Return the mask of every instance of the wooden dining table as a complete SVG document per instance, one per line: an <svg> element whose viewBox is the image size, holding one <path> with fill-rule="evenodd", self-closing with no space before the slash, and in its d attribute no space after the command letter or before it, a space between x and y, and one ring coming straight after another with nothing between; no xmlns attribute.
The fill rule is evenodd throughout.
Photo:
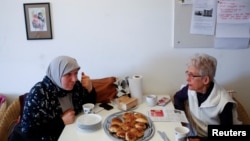
<svg viewBox="0 0 250 141"><path fill-rule="evenodd" d="M102 127L99 129L95 131L91 132L85 132L81 130L77 127L76 120L73 124L66 125L59 138L59 141L70 141L68 140L77 141L87 140L92 141L110 141L115 140L112 138L104 131L103 124L107 117L110 115L121 111L122 110L118 109L116 105L113 105L114 108L110 110L102 110L95 114L99 114L102 118ZM149 140L152 141L163 141L162 137L159 135L157 131L164 131L167 135L170 141L175 141L174 128L178 126L182 126L181 122L177 121L152 121L153 125L154 125L155 131ZM172 102L169 102L167 105L163 106L159 106L149 107L145 101L144 99L143 102L139 104L134 108L133 107L132 111L141 113L147 116L148 114L148 110L151 108L162 108L171 110L175 110ZM158 98L164 97L171 97L168 95L158 95ZM84 114L82 113L75 118L77 118L82 115ZM95 105L98 106L98 105L99 104Z"/></svg>

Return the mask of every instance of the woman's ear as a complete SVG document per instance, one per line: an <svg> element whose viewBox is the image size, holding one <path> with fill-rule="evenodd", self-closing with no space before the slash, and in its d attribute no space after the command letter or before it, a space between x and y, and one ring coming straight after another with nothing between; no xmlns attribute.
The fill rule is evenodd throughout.
<svg viewBox="0 0 250 141"><path fill-rule="evenodd" d="M210 79L209 76L204 76L203 79L203 83L206 85L210 83Z"/></svg>

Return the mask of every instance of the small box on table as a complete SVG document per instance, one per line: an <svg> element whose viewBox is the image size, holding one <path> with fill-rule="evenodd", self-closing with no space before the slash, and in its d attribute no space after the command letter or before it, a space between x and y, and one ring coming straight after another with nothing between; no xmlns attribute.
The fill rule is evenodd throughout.
<svg viewBox="0 0 250 141"><path fill-rule="evenodd" d="M127 96L122 96L118 98L118 108L122 110L128 110L134 107L138 104L138 102L137 98L131 98Z"/></svg>

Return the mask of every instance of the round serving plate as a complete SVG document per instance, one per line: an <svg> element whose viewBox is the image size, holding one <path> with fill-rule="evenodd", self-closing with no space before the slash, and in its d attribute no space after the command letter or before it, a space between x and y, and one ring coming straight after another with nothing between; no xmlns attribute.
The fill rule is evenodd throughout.
<svg viewBox="0 0 250 141"><path fill-rule="evenodd" d="M106 134L114 141L124 141L124 139L122 139L111 133L110 134L109 128L111 124L112 119L116 117L118 117L122 119L122 115L127 112L139 113L139 112L129 111L123 111L115 113L114 113L108 116L105 120L103 124L103 127ZM146 116L144 114L140 113L141 114L145 116L146 117L147 117L148 121L148 126L144 133L144 136L138 139L137 141L149 141L153 136L155 132L155 128L153 123L151 119Z"/></svg>

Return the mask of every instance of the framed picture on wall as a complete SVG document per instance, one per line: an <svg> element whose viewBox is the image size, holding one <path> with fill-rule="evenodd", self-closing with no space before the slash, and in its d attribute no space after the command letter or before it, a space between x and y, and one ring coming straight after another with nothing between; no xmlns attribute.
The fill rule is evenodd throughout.
<svg viewBox="0 0 250 141"><path fill-rule="evenodd" d="M51 24L50 7L50 3L24 3L24 11L26 30L27 40L33 40L48 39L52 39L52 29Z"/></svg>

